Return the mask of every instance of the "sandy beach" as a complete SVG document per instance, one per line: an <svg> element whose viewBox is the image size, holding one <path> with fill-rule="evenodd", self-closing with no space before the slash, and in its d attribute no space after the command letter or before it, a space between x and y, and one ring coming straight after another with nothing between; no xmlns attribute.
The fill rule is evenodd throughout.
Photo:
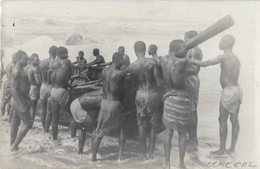
<svg viewBox="0 0 260 169"><path fill-rule="evenodd" d="M83 50L89 63L94 57L91 52L95 48L99 48L106 61L111 61L113 54L119 46L123 45L132 62L136 59L133 48L134 43L138 40L144 41L147 47L151 44L158 44L158 54L162 56L168 53L169 43L174 39L182 39L185 32L193 29L200 32L227 14L231 15L235 22L234 26L200 45L205 60L213 58L222 53L218 48L219 41L223 35L230 34L235 35L236 43L233 50L238 56L241 62L241 68L239 82L243 90L243 102L239 111L240 130L235 157L226 156L222 158L211 158L208 153L219 148L219 135L218 112L221 89L219 81L220 65L201 69L199 75L201 82L198 107L199 121L198 125L199 153L200 160L207 164L204 168L251 168L256 169L260 168L259 124L260 118L258 102L259 82L256 78L259 74L257 51L260 47L257 29L259 25L260 15L258 11L260 5L257 1L239 2L231 1L191 2L187 1L183 2L178 1L174 2L164 1L160 3L156 1L128 1L124 3L115 1L90 1L64 2L61 8L56 1L50 2L52 7L42 0L39 4L32 2L4 1L2 5L2 48L6 54L3 60L5 67L11 61L11 55L19 49L26 51L29 56L33 53L38 53L41 60L48 57L49 46L55 45L68 47L70 61L75 61L79 50ZM69 128L64 126L60 126L58 136L60 143L59 147L52 144L52 136L43 132L40 121L40 117L36 115L36 121L33 128L28 133L20 146L20 150L15 153L9 152L10 130L10 124L5 121L0 121L0 169L34 169L61 168L90 169L94 168L105 169L112 169L116 168L125 169L161 169L164 163L163 138L163 133L158 134L155 151L155 156L153 160L142 161L138 151L138 142L134 140L127 140L125 151L125 160L117 163L118 147L118 139L111 137L105 137L101 144L98 158L102 160L95 163L91 163L90 140L88 136L85 145L83 155L77 155L78 138L71 139ZM175 133L172 142L171 162L174 169L178 167L178 140L177 133ZM193 164L191 158L193 154L187 153L185 159L188 169L198 169L203 167ZM83 40L76 40L74 45L65 45L66 40L73 34L78 34L82 36ZM227 149L230 145L231 124L229 121Z"/></svg>

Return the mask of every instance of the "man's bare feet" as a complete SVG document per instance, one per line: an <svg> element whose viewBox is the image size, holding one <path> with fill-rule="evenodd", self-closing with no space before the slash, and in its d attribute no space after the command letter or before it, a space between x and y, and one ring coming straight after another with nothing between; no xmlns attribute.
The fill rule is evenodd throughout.
<svg viewBox="0 0 260 169"><path fill-rule="evenodd" d="M186 169L186 166L184 164L180 164L178 168L181 169Z"/></svg>
<svg viewBox="0 0 260 169"><path fill-rule="evenodd" d="M10 150L10 151L15 152L13 151L18 151L19 149L17 146L13 145L11 145Z"/></svg>
<svg viewBox="0 0 260 169"><path fill-rule="evenodd" d="M228 149L227 151L226 149L227 154L231 155L235 155L235 150L233 149Z"/></svg>
<svg viewBox="0 0 260 169"><path fill-rule="evenodd" d="M222 150L220 149L216 151L210 151L210 155L224 155L225 154L225 150Z"/></svg>

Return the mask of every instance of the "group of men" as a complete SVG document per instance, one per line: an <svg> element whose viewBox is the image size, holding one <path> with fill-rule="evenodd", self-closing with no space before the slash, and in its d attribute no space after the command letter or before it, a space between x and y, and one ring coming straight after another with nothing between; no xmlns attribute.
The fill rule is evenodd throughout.
<svg viewBox="0 0 260 169"><path fill-rule="evenodd" d="M24 68L27 64L27 54L21 50L16 53L10 78L11 90L13 100L11 104L14 110L12 122L11 139L11 150L17 150L19 144L31 126L35 113L35 104L32 100L31 112L30 116L30 107L28 103L28 96L33 100L37 100L36 92L41 84L40 91L40 101L42 105L41 119L44 130L48 131L52 120L53 140L57 140L59 113L64 106L70 106L72 115L74 119L80 127L82 131L79 138L79 153L83 153L83 149L86 135L86 128L92 128L93 132L92 137L92 160L95 161L100 144L103 137L119 129L119 160L123 160L123 154L126 138L125 139L126 128L125 123L126 117L122 103L126 95L125 86L130 78L134 81L137 86L135 100L139 138L139 142L142 158L147 159L146 137L150 138L149 139L148 159L153 158L153 152L155 147L156 137L161 121L165 127L164 137L165 163L166 168L170 168L171 142L174 130L178 131L179 139L179 153L180 157L179 168L185 168L184 159L187 143L186 134L189 133L189 145L197 150L198 141L197 138L197 108L200 82L198 75L201 66L204 67L212 65L221 64L221 69L220 82L223 89L221 99L219 112L220 134L220 149L210 153L214 155L222 155L226 152L231 154L235 152L235 147L239 131L238 115L239 109L242 99L242 91L238 84L238 80L240 68L240 63L238 57L231 51L235 42L234 36L226 35L220 40L219 49L224 51L224 54L210 60L202 61L202 53L198 46L188 51L186 48L186 43L182 40L174 40L169 44L169 54L160 58L157 54L157 45L149 45L148 54L153 56L153 58L145 58L146 46L144 42L138 40L134 45L134 51L138 59L131 64L129 57L124 54L124 47L119 47L118 52L115 52L112 57L112 65L105 68L102 72L102 95L85 100L83 96L73 101L71 105L68 105L69 95L68 91L70 78L72 74L71 67L72 63L68 59L68 52L66 48L52 46L49 51L50 57L40 62L39 66L39 70L36 68L39 61L35 55L31 59L31 65L26 72ZM229 114L232 125L232 139L230 149L226 151L227 121ZM187 41L197 35L197 31L190 31L185 34L184 40ZM17 131L21 119L24 123L17 136ZM98 114L90 114L93 109L99 109ZM38 71L41 78L37 76Z"/></svg>

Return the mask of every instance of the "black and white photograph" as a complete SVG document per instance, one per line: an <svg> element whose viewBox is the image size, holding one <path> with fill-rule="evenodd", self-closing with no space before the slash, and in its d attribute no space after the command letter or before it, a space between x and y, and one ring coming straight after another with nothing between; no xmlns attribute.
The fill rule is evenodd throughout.
<svg viewBox="0 0 260 169"><path fill-rule="evenodd" d="M225 0L176 0L172 1L168 0L126 0L122 1L114 0L2 0L0 9L1 23L1 56L0 103L0 169L211 169L260 169L260 85L260 5L259 1Z"/></svg>

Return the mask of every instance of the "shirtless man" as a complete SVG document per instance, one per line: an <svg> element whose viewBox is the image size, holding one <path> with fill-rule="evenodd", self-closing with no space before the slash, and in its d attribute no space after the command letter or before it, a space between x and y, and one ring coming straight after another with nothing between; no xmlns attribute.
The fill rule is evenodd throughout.
<svg viewBox="0 0 260 169"><path fill-rule="evenodd" d="M191 114L191 108L189 98L184 86L185 73L185 69L188 62L188 58L185 58L187 52L185 48L186 48L185 42L181 40L173 40L170 44L169 50L169 54L161 59L161 66L163 77L166 87L167 93L163 97L164 102L163 123L166 127L165 132L165 142L164 146L165 156L166 168L170 168L170 164L171 142L174 130L177 130L179 135L179 158L180 156L179 168L183 169L186 168L184 164L185 151L186 147L186 135Z"/></svg>
<svg viewBox="0 0 260 169"><path fill-rule="evenodd" d="M40 62L38 54L32 54L30 58L30 63L31 63L26 71L31 85L30 88L29 97L31 100L31 105L32 103L30 110L31 118L33 122L34 122L36 111L37 103L39 99L40 95L41 77L40 79L39 68L39 62Z"/></svg>
<svg viewBox="0 0 260 169"><path fill-rule="evenodd" d="M96 156L103 136L107 135L113 132L113 131L120 130L119 143L119 153L118 160L122 160L123 158L124 145L126 140L125 135L125 116L122 105L122 101L124 97L124 88L122 84L125 80L127 73L124 69L120 69L123 61L123 57L120 53L116 52L113 56L112 60L112 64L110 67L106 68L102 71L103 89L103 98L101 102L101 106L100 111L98 117L98 121L95 136L93 141L92 150L92 161L97 161Z"/></svg>
<svg viewBox="0 0 260 169"><path fill-rule="evenodd" d="M57 59L52 62L51 61L50 67L52 71L51 76L52 87L51 91L51 95L52 115L52 120L53 140L57 142L58 128L58 124L60 111L66 107L66 106L70 106L66 103L68 103L70 96L68 91L69 83L70 78L71 80L72 70L72 64L70 60L68 60L68 51L67 49L63 47L59 47L57 50Z"/></svg>
<svg viewBox="0 0 260 169"><path fill-rule="evenodd" d="M77 58L76 56L77 61L73 62L73 64L82 65L87 64L87 61L84 57L84 52L83 51L79 51Z"/></svg>
<svg viewBox="0 0 260 169"><path fill-rule="evenodd" d="M96 48L93 50L93 54L96 58L96 59L88 64L89 65L97 64L104 63L105 63L104 57L103 56L99 54L99 50L100 49Z"/></svg>
<svg viewBox="0 0 260 169"><path fill-rule="evenodd" d="M123 59L124 61L123 65L126 65L124 66L128 67L130 63L130 59L128 55L125 54L125 48L122 46L121 46L118 48L118 52L123 55Z"/></svg>
<svg viewBox="0 0 260 169"><path fill-rule="evenodd" d="M13 54L12 57L12 62L7 65L6 68L6 72L7 80L4 82L3 87L3 92L1 108L1 115L3 116L5 112L6 103L7 105L8 103L7 107L7 111L9 115L10 113L10 101L12 96L11 91L11 87L10 80L12 71L15 66L15 54Z"/></svg>
<svg viewBox="0 0 260 169"><path fill-rule="evenodd" d="M54 61L56 57L56 53L57 47L55 46L51 46L49 50L49 58L42 60L39 65L39 72L41 77L42 83L40 90L40 95L41 113L41 120L44 131L47 132L49 131L49 127L51 123L52 119L51 106L51 101L50 97L52 85L51 82L51 76L50 63Z"/></svg>
<svg viewBox="0 0 260 169"><path fill-rule="evenodd" d="M238 117L240 106L242 102L242 90L239 85L238 81L240 70L240 62L238 58L232 51L232 49L235 43L235 38L231 35L227 35L221 38L219 45L219 49L224 51L224 54L220 55L213 59L205 61L201 61L191 60L191 63L204 67L212 65L220 64L221 68L220 83L223 89L222 92L219 109L219 122L220 126L219 130L220 134L220 146L219 150L210 152L212 156L213 155L222 155L226 152L226 148L227 128L227 120L230 114L230 120L232 124L232 136L230 149L227 152L229 155L235 153L235 148L239 132L239 124Z"/></svg>
<svg viewBox="0 0 260 169"><path fill-rule="evenodd" d="M196 65L192 64L188 64L186 70L186 72L185 85L188 93L192 108L192 115L190 119L189 130L188 128L189 137L188 148L190 145L190 150L194 150L197 151L198 142L197 137L197 126L198 120L197 111L198 99L200 83L200 78L199 80L198 74L200 70L200 67ZM203 57L201 49L197 46L188 51L187 55L188 59L192 59L201 61ZM194 37L199 34L196 31L192 30L187 32L186 32L184 36L185 42L186 42Z"/></svg>
<svg viewBox="0 0 260 169"><path fill-rule="evenodd" d="M141 153L143 159L147 159L146 150L146 133L149 133L149 151L148 158L153 158L153 153L156 139L159 115L158 111L159 103L157 91L157 87L159 76L155 60L150 58L145 58L146 48L145 43L141 41L137 41L134 46L135 52L138 59L129 66L130 73L134 75L137 81L138 89L136 94L136 98L135 102L137 111L137 121L139 133L139 141Z"/></svg>
<svg viewBox="0 0 260 169"><path fill-rule="evenodd" d="M4 65L3 62L4 52L5 51L1 50L1 75L0 84L0 88L1 90L2 83L2 79L5 73Z"/></svg>
<svg viewBox="0 0 260 169"><path fill-rule="evenodd" d="M79 142L79 147L78 154L82 154L83 152L84 145L86 138L86 134L87 130L91 130L92 133L96 128L96 120L97 120L101 104L102 98L102 93L101 89L100 91L93 91L92 94L90 93L83 94L83 95L73 101L70 106L71 113L75 123L74 125L81 131L78 138ZM94 138L95 137L92 137L92 142ZM75 137L76 133L74 133Z"/></svg>
<svg viewBox="0 0 260 169"><path fill-rule="evenodd" d="M11 76L11 90L13 99L13 103L14 113L12 118L11 131L11 137L10 141L11 145L10 151L17 151L20 143L23 139L31 127L32 122L30 114L30 109L28 97L29 92L30 88L30 83L27 75L24 69L24 68L28 63L28 58L27 54L23 51L19 50L15 55L16 61L16 65L13 69ZM23 124L20 128L19 133L18 132L21 120L22 120Z"/></svg>
<svg viewBox="0 0 260 169"><path fill-rule="evenodd" d="M166 93L165 86L163 79L161 79L160 85L159 85L157 90L159 103L159 125L160 125L158 129L158 132L160 132L164 130L165 128L163 124L162 123L163 107L163 101L162 99L164 94ZM159 56L158 56L157 52L158 48L155 44L151 44L153 45L150 45L148 50L148 54L151 55L156 62L158 73L160 73L160 76L162 76L162 71L160 65L160 61L161 57Z"/></svg>

